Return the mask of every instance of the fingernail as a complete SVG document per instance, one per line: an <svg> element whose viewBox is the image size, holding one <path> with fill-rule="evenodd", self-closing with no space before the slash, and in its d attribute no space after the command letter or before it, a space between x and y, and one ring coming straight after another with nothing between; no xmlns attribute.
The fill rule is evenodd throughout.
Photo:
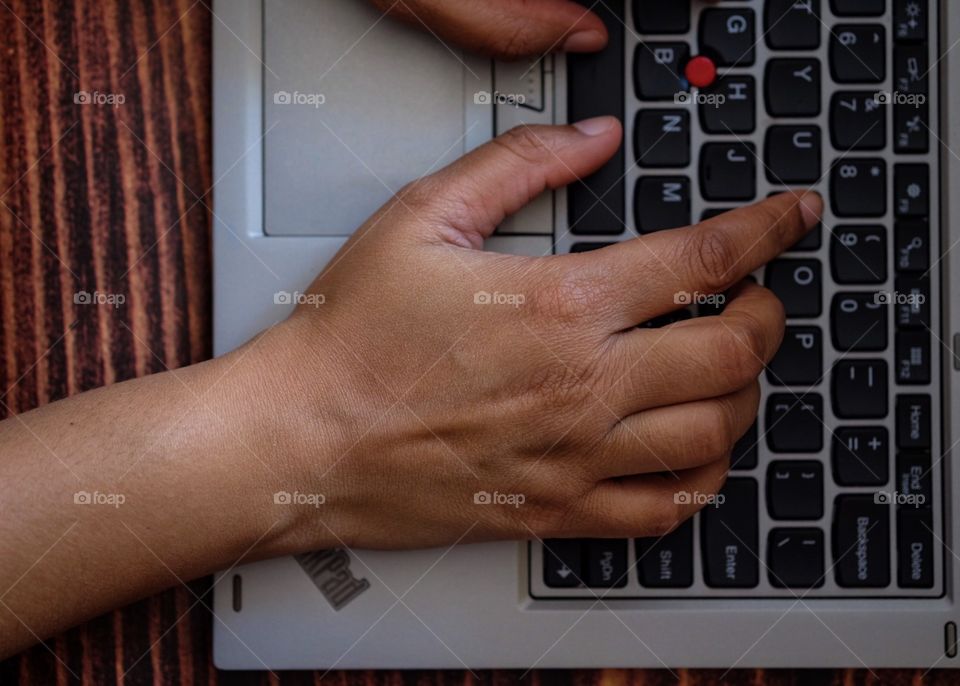
<svg viewBox="0 0 960 686"><path fill-rule="evenodd" d="M823 201L819 193L813 192L806 192L800 199L801 212L805 227L809 230L814 228L821 220L821 216L823 209Z"/></svg>
<svg viewBox="0 0 960 686"><path fill-rule="evenodd" d="M615 118L610 116L601 116L583 120L572 124L576 129L587 136L596 136L601 135L611 130L615 124Z"/></svg>
<svg viewBox="0 0 960 686"><path fill-rule="evenodd" d="M568 36L562 45L562 50L570 52L590 52L602 49L606 44L607 40L606 36L601 31L595 30L584 30L574 32Z"/></svg>

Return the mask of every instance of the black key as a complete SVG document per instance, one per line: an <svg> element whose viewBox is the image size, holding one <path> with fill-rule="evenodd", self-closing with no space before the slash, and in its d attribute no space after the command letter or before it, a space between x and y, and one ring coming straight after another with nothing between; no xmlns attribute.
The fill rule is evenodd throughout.
<svg viewBox="0 0 960 686"><path fill-rule="evenodd" d="M832 94L830 106L830 129L832 144L839 150L879 150L884 148L886 141L886 108L879 102L875 91L839 91Z"/></svg>
<svg viewBox="0 0 960 686"><path fill-rule="evenodd" d="M895 322L898 328L908 328L929 329L931 324L930 313L930 284L929 277L910 278L906 277L898 277L895 281L895 293L885 293L887 301L895 305Z"/></svg>
<svg viewBox="0 0 960 686"><path fill-rule="evenodd" d="M886 165L884 160L877 158L860 158L856 159L844 158L838 160L831 169L830 188L831 204L835 215L843 217L864 217L883 216L886 211Z"/></svg>
<svg viewBox="0 0 960 686"><path fill-rule="evenodd" d="M821 21L820 16L820 0L766 0L764 14L764 28L767 45L773 49L814 49L820 46Z"/></svg>
<svg viewBox="0 0 960 686"><path fill-rule="evenodd" d="M898 585L907 588L932 588L934 584L934 544L932 515L929 511L902 509L897 512L897 549Z"/></svg>
<svg viewBox="0 0 960 686"><path fill-rule="evenodd" d="M926 455L914 454L899 454L896 461L896 470L893 482L897 498L894 504L916 508L932 508L932 466L930 457Z"/></svg>
<svg viewBox="0 0 960 686"><path fill-rule="evenodd" d="M930 266L929 233L929 226L926 221L918 220L904 220L895 222L894 267L899 272L926 272Z"/></svg>
<svg viewBox="0 0 960 686"><path fill-rule="evenodd" d="M645 34L656 34L685 33L689 30L690 22L690 0L678 0L674 2L665 3L658 0L633 0L633 15L638 33Z"/></svg>
<svg viewBox="0 0 960 686"><path fill-rule="evenodd" d="M923 41L927 40L928 0L893 0L893 32L895 40L899 43L918 41Z"/></svg>
<svg viewBox="0 0 960 686"><path fill-rule="evenodd" d="M834 280L842 284L863 283L868 284L885 282L887 273L887 254L886 229L881 225L837 227L834 231L831 243L831 268Z"/></svg>
<svg viewBox="0 0 960 686"><path fill-rule="evenodd" d="M822 308L821 266L819 260L807 259L778 259L768 264L765 269L765 285L776 294L783 304L788 317L816 317L820 315Z"/></svg>
<svg viewBox="0 0 960 686"><path fill-rule="evenodd" d="M772 116L778 117L799 116L817 116L820 112L820 62L815 59L772 59L767 62L765 73L764 92L767 111Z"/></svg>
<svg viewBox="0 0 960 686"><path fill-rule="evenodd" d="M708 133L726 134L737 133L752 133L756 125L756 89L754 77L747 75L729 75L720 78L711 86L700 91L709 97L698 106L701 127ZM723 101L718 97L722 95Z"/></svg>
<svg viewBox="0 0 960 686"><path fill-rule="evenodd" d="M879 486L887 483L889 471L889 436L886 427L840 427L834 433L832 444L832 464L834 479L840 486Z"/></svg>
<svg viewBox="0 0 960 686"><path fill-rule="evenodd" d="M753 143L707 143L702 146L700 156L700 186L703 197L708 200L749 200L754 198L756 191L756 155Z"/></svg>
<svg viewBox="0 0 960 686"><path fill-rule="evenodd" d="M757 422L754 422L748 430L735 444L732 450L730 463L733 470L747 470L755 468L758 462L758 443L759 443Z"/></svg>
<svg viewBox="0 0 960 686"><path fill-rule="evenodd" d="M586 563L585 569L586 575L584 579L587 586L593 588L619 588L625 586L627 582L628 562L628 541L624 539L587 539L585 543Z"/></svg>
<svg viewBox="0 0 960 686"><path fill-rule="evenodd" d="M929 166L925 164L895 164L894 169L894 209L897 217L919 218L928 216L929 210Z"/></svg>
<svg viewBox="0 0 960 686"><path fill-rule="evenodd" d="M611 242L582 242L571 245L570 253L576 253L587 252L609 246L614 244Z"/></svg>
<svg viewBox="0 0 960 686"><path fill-rule="evenodd" d="M889 553L890 526L889 522L890 510L884 505L875 503L873 495L841 495L835 499L833 542L833 552L837 584L843 587L884 587L890 584Z"/></svg>
<svg viewBox="0 0 960 686"><path fill-rule="evenodd" d="M887 382L887 361L880 359L839 360L832 370L832 385L833 411L838 418L852 419L884 418L888 413Z"/></svg>
<svg viewBox="0 0 960 686"><path fill-rule="evenodd" d="M772 126L767 129L765 144L765 160L766 176L771 183L786 185L797 183L815 183L821 178L821 134L819 126Z"/></svg>
<svg viewBox="0 0 960 686"><path fill-rule="evenodd" d="M831 73L835 81L842 83L881 83L885 77L885 61L887 52L885 45L885 31L883 26L878 24L848 24L835 26L831 33L829 56Z"/></svg>
<svg viewBox="0 0 960 686"><path fill-rule="evenodd" d="M647 176L639 179L635 188L634 209L639 233L647 233L691 224L689 178L680 176Z"/></svg>
<svg viewBox="0 0 960 686"><path fill-rule="evenodd" d="M673 100L677 93L684 91L683 69L689 59L690 53L689 44L682 42L650 42L638 44L634 58L633 71L634 84L637 96L640 100Z"/></svg>
<svg viewBox="0 0 960 686"><path fill-rule="evenodd" d="M772 394L768 397L766 412L766 433L768 445L771 451L784 453L789 452L805 453L810 452L819 452L823 446L823 400L821 394L809 393L798 396L791 394Z"/></svg>
<svg viewBox="0 0 960 686"><path fill-rule="evenodd" d="M875 293L862 293L842 292L834 295L831 304L831 330L833 346L839 351L882 351L887 348L888 308L884 305L877 302Z"/></svg>
<svg viewBox="0 0 960 686"><path fill-rule="evenodd" d="M755 60L755 15L753 10L744 8L732 9L722 9L712 8L701 11L699 22L699 42L700 52L713 58L717 66L751 66Z"/></svg>
<svg viewBox="0 0 960 686"><path fill-rule="evenodd" d="M567 59L568 103L568 121L573 122L596 116L611 115L623 120L625 108L625 99L622 84L624 80L624 53L623 0L618 0L593 8L605 24L609 34L608 45L601 52L589 54L571 54ZM567 188L568 208L568 222L571 232L579 234L603 234L616 235L623 232L626 213L626 198L625 181L622 177L625 166L625 153L622 145L607 163L587 178L572 184Z"/></svg>
<svg viewBox="0 0 960 686"><path fill-rule="evenodd" d="M894 148L897 153L926 153L929 149L929 109L927 103L916 107L909 105L894 105Z"/></svg>
<svg viewBox="0 0 960 686"><path fill-rule="evenodd" d="M660 109L658 110L641 110L637 113L634 131L634 152L639 166L652 168L661 167L683 167L688 165L690 160L690 119L688 110Z"/></svg>
<svg viewBox="0 0 960 686"><path fill-rule="evenodd" d="M896 333L895 346L895 355L896 379L898 383L906 385L919 385L931 383L931 350L930 333L926 331L900 331Z"/></svg>
<svg viewBox="0 0 960 686"><path fill-rule="evenodd" d="M787 326L780 348L767 367L767 380L773 385L781 386L788 385L810 386L818 383L822 376L823 353L822 348L822 333L819 327Z"/></svg>
<svg viewBox="0 0 960 686"><path fill-rule="evenodd" d="M898 448L909 450L929 450L931 446L931 399L929 395L898 395L896 401L896 438Z"/></svg>
<svg viewBox="0 0 960 686"><path fill-rule="evenodd" d="M772 586L780 588L815 588L823 585L824 577L824 546L823 533L820 529L810 528L777 528L771 530L768 541L768 555L769 579Z"/></svg>
<svg viewBox="0 0 960 686"><path fill-rule="evenodd" d="M815 461L798 461L773 461L768 467L766 484L768 509L772 518L796 520L819 519L823 513L823 474L822 463Z"/></svg>
<svg viewBox="0 0 960 686"><path fill-rule="evenodd" d="M729 478L720 493L723 497L722 503L715 507L707 507L701 513L701 544L703 557L705 582L712 587L750 588L756 586L759 580L758 539L758 489L756 480L745 478Z"/></svg>
<svg viewBox="0 0 960 686"><path fill-rule="evenodd" d="M832 12L839 16L877 16L883 14L885 0L830 0Z"/></svg>
<svg viewBox="0 0 960 686"><path fill-rule="evenodd" d="M548 539L543 542L544 582L546 586L556 588L569 588L581 586L582 570L581 562L582 552L581 541L574 539Z"/></svg>
<svg viewBox="0 0 960 686"><path fill-rule="evenodd" d="M725 213L736 208L710 208L705 210L701 214L700 221L704 221L708 220Z"/></svg>
<svg viewBox="0 0 960 686"><path fill-rule="evenodd" d="M693 584L693 520L689 519L665 537L637 539L638 572L641 585L650 588L687 588Z"/></svg>
<svg viewBox="0 0 960 686"><path fill-rule="evenodd" d="M921 46L898 46L894 49L893 66L893 86L896 92L891 96L894 102L901 105L915 105L924 104L929 93L929 62L926 44Z"/></svg>

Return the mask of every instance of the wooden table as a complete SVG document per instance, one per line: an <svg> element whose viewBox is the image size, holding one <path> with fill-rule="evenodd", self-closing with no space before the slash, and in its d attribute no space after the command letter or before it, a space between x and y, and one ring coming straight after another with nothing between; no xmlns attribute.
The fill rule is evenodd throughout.
<svg viewBox="0 0 960 686"><path fill-rule="evenodd" d="M211 148L211 12L206 0L0 0L0 142L0 418L102 385L200 361L211 355L210 223ZM0 664L0 684L111 684L274 683L277 678L267 673L218 672L211 663L210 579L204 579L103 616ZM734 683L805 684L920 683L919 671L733 671L722 680ZM536 671L527 678L532 683L661 684L676 681L667 671ZM462 683L473 678L462 672L330 673L328 680L344 683ZM83 290L125 294L127 303L117 309L74 307L74 294ZM718 683L723 671L676 671L685 684ZM509 683L518 680L520 672L482 672L484 682ZM283 683L313 683L319 675L284 672ZM926 683L960 683L947 672L933 672Z"/></svg>

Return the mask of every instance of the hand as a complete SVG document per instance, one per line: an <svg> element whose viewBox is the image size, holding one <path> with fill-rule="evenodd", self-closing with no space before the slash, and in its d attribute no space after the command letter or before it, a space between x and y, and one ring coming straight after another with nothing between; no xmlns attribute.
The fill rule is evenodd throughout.
<svg viewBox="0 0 960 686"><path fill-rule="evenodd" d="M784 194L690 227L656 233L588 253L537 258L481 252L482 242L502 220L546 189L558 188L597 169L620 144L621 129L616 119L602 118L571 126L521 128L496 139L439 172L407 186L362 226L310 287L313 300L263 338L241 363L259 366L242 377L272 379L245 394L258 402L257 416L277 418L260 448L289 459L289 482L263 485L265 489L323 493L323 508L286 508L291 550L330 544L382 548L434 546L464 540L583 536L643 536L664 534L693 513L698 505L674 502L676 492L716 493L725 479L731 447L755 419L759 395L757 378L780 344L785 319L775 295L743 278L798 240L817 221L822 203L817 194ZM723 313L654 329L637 329L637 324L676 309L678 292L717 294L733 288Z"/></svg>
<svg viewBox="0 0 960 686"><path fill-rule="evenodd" d="M558 50L573 52L590 52L602 49L607 43L607 31L602 21L586 7L571 0L476 0L469 2L458 0L371 0L375 6L391 15L420 28L433 32L442 39L472 51L504 59L513 59L530 55L537 56Z"/></svg>

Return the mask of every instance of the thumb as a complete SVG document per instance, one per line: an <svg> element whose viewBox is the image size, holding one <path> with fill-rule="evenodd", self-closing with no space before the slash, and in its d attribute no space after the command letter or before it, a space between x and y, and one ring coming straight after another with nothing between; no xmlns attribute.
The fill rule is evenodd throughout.
<svg viewBox="0 0 960 686"><path fill-rule="evenodd" d="M607 31L602 21L586 7L572 0L490 0L467 2L460 0L372 0L380 9L406 22L437 34L442 38L469 50L505 59L514 59L525 56L539 55L561 49L573 52L588 52L602 49L607 41Z"/></svg>
<svg viewBox="0 0 960 686"><path fill-rule="evenodd" d="M407 207L414 206L415 213L432 220L416 224L431 237L439 235L444 240L458 245L480 248L483 242L508 215L515 213L545 190L558 188L590 175L606 162L620 146L622 132L620 123L615 117L598 117L566 126L523 126L515 128L483 145L445 168L406 187L397 195Z"/></svg>

